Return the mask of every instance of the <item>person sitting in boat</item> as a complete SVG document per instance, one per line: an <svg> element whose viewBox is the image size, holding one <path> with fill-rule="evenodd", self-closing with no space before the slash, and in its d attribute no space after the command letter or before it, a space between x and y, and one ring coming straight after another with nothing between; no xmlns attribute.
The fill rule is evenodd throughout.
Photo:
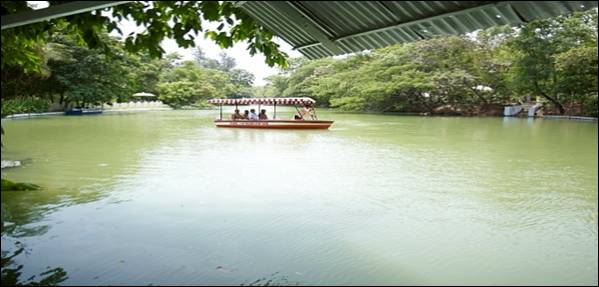
<svg viewBox="0 0 599 287"><path fill-rule="evenodd" d="M246 110L244 112L244 116L243 114L242 119L247 120L249 119L249 112L250 111Z"/></svg>
<svg viewBox="0 0 599 287"><path fill-rule="evenodd" d="M264 109L262 109L258 117L259 117L259 120L268 120L268 118L266 114L266 110Z"/></svg>
<svg viewBox="0 0 599 287"><path fill-rule="evenodd" d="M231 116L231 119L234 120L239 120L243 119L243 115L241 115L239 110L237 109L236 108L234 112Z"/></svg>
<svg viewBox="0 0 599 287"><path fill-rule="evenodd" d="M251 109L250 112L249 116L249 120L259 120L259 118L255 111L255 109Z"/></svg>

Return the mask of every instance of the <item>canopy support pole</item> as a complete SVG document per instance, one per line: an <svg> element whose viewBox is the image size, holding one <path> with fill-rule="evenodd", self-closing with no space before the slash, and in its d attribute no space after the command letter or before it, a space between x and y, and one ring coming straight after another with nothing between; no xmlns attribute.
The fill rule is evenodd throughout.
<svg viewBox="0 0 599 287"><path fill-rule="evenodd" d="M274 112L273 119L276 119L276 101L274 104Z"/></svg>
<svg viewBox="0 0 599 287"><path fill-rule="evenodd" d="M221 102L220 107L220 120L224 119L223 118L223 105Z"/></svg>

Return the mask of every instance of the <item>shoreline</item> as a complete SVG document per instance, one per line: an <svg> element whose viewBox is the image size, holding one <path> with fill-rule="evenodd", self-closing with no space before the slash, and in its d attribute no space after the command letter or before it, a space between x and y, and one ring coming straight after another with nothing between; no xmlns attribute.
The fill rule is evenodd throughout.
<svg viewBox="0 0 599 287"><path fill-rule="evenodd" d="M27 119L35 117L52 116L60 116L66 114L63 112L45 112L43 113L33 113L15 114L7 116L2 118L2 120L8 119L12 120L19 119ZM169 108L147 109L140 109L118 110L104 110L101 114L121 113L126 112L135 112L158 111L169 111L174 109Z"/></svg>
<svg viewBox="0 0 599 287"><path fill-rule="evenodd" d="M564 115L549 115L530 117L508 116L486 115L474 115L470 116L466 115L448 115L424 113L406 112L386 112L364 111L356 111L352 112L348 111L336 111L333 109L326 109L334 113L343 114L376 114L381 115L404 116L438 117L485 117L508 118L525 118L544 119L567 120L571 120L591 122L598 122L599 119L594 117ZM8 120L27 119L46 116L57 116L64 115L64 112L45 112L43 113L35 113L15 114L2 118L2 120ZM177 110L171 108L145 109L120 110L109 110L103 111L103 114L134 112L165 111ZM192 109L195 110L212 110L210 109Z"/></svg>

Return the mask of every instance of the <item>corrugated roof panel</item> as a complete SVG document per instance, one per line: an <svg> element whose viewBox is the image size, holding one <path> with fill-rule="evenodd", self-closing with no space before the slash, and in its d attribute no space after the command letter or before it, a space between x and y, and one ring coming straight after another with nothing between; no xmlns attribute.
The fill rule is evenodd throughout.
<svg viewBox="0 0 599 287"><path fill-rule="evenodd" d="M364 44L364 42L359 39L359 36L355 36L357 37L353 37L350 39L359 49L357 50L367 50L371 49L370 47Z"/></svg>
<svg viewBox="0 0 599 287"><path fill-rule="evenodd" d="M508 4L505 5L500 5L492 6L493 9L496 13L496 15L501 15L501 16L507 23L512 24L519 24L523 22L515 12L513 8Z"/></svg>
<svg viewBox="0 0 599 287"><path fill-rule="evenodd" d="M363 47L363 50L370 50L375 48L372 43L369 43L369 41L365 39L363 35L362 35L352 38L357 42L358 42L361 47Z"/></svg>
<svg viewBox="0 0 599 287"><path fill-rule="evenodd" d="M462 19L458 19L455 15L452 15L444 18L447 23L448 21L448 25L452 25L453 28L457 30L459 34L463 34L468 32L471 30L463 23Z"/></svg>
<svg viewBox="0 0 599 287"><path fill-rule="evenodd" d="M352 50L352 52L358 52L362 50L366 50L366 48L361 46L358 42L353 39L347 38L349 39L343 39L338 41L344 43L346 46Z"/></svg>
<svg viewBox="0 0 599 287"><path fill-rule="evenodd" d="M443 17L445 18L440 18L437 20L435 20L435 22L437 25L437 26L441 27L445 34L452 35L461 34L461 32L454 27L453 23L448 22L450 19L450 17Z"/></svg>
<svg viewBox="0 0 599 287"><path fill-rule="evenodd" d="M329 51L321 45L316 45L311 47L311 49L317 53L317 54L322 56L324 57L329 56L333 56L334 54Z"/></svg>
<svg viewBox="0 0 599 287"><path fill-rule="evenodd" d="M399 43L407 42L410 41L408 37L407 37L401 33L396 29L390 29L386 31L391 37L391 38L396 40Z"/></svg>
<svg viewBox="0 0 599 287"><path fill-rule="evenodd" d="M370 49L374 49L379 48L383 46L385 46L380 43L379 43L375 33L371 33L373 34L365 34L360 37L365 44L369 46Z"/></svg>
<svg viewBox="0 0 599 287"><path fill-rule="evenodd" d="M269 16L269 19L273 24L282 29L287 29L288 33L299 39L303 43L309 43L313 42L313 35L309 34L303 27L302 29L301 23L296 23L292 21L280 21L286 17L282 12L268 4L269 3L263 0L263 4L261 8L262 13Z"/></svg>
<svg viewBox="0 0 599 287"><path fill-rule="evenodd" d="M385 24L388 23L395 23L399 21L399 19L395 16L393 11L392 11L387 7L383 1L378 1L374 2L364 2L362 3L367 3L371 6L376 6L374 7L368 7L367 9L371 11L378 11L379 14L381 18L383 18Z"/></svg>
<svg viewBox="0 0 599 287"><path fill-rule="evenodd" d="M336 30L339 34L343 34L343 31L349 30L354 31L358 30L363 29L360 22L356 22L353 17L347 17L347 15L351 15L351 13L348 9L348 5L344 2L334 1L330 5L334 5L333 10L336 18L332 19L345 19L346 23L350 24L343 26L338 26ZM333 20L332 22L338 22Z"/></svg>
<svg viewBox="0 0 599 287"><path fill-rule="evenodd" d="M386 31L382 31L382 32L378 34L383 38L386 43L390 43L386 45L392 45L397 43L400 41L404 41L393 34L388 30Z"/></svg>
<svg viewBox="0 0 599 287"><path fill-rule="evenodd" d="M356 3L356 9L364 13L360 16L364 16L368 19L372 19L374 23L374 26L379 27L383 27L394 23L393 19L388 16L389 12L384 6L380 5L378 1L361 1Z"/></svg>
<svg viewBox="0 0 599 287"><path fill-rule="evenodd" d="M593 7L597 7L597 1L540 1L536 2L532 1L525 1L519 2L516 1L511 3L511 4L517 11L521 15L528 21L538 18L542 18L551 17L573 11L585 10Z"/></svg>
<svg viewBox="0 0 599 287"><path fill-rule="evenodd" d="M301 48L297 50L300 52L309 59L316 59L319 57L317 57L313 54L312 53L309 49L310 48Z"/></svg>
<svg viewBox="0 0 599 287"><path fill-rule="evenodd" d="M345 52L343 53L352 53L356 51L352 50L352 47L347 45L344 41L337 41L338 46Z"/></svg>
<svg viewBox="0 0 599 287"><path fill-rule="evenodd" d="M409 14L412 19L425 16L425 13L417 2L420 2L418 1L405 1L405 4L406 8L409 12Z"/></svg>
<svg viewBox="0 0 599 287"><path fill-rule="evenodd" d="M429 1L414 1L414 2L419 4L417 5L420 5L421 10L425 11L425 14L429 15L432 14L437 14L437 11L439 10L435 10L435 8L430 5Z"/></svg>
<svg viewBox="0 0 599 287"><path fill-rule="evenodd" d="M407 26L403 27L394 29L404 34L405 35L410 36L408 37L412 40L409 41L415 41L423 39L418 35L410 28Z"/></svg>
<svg viewBox="0 0 599 287"><path fill-rule="evenodd" d="M257 18L261 23L274 33L278 35L285 35L281 38L286 38L295 43L301 43L303 44L317 41L312 40L312 36L304 32L304 30L294 23L289 21L279 21L284 18L282 15L266 3L261 3L257 2L252 5L248 5L246 8L250 15Z"/></svg>
<svg viewBox="0 0 599 287"><path fill-rule="evenodd" d="M285 31L281 31L281 34L280 32L275 30L270 30L275 33L286 42L291 43L289 42L296 43L301 42L301 41L294 37L293 33L289 30ZM251 16L256 18L255 14L256 15L261 15L256 11L257 7L251 7L247 6L245 11L247 14ZM267 19L263 18L264 19L256 20L264 26L269 27L273 24Z"/></svg>
<svg viewBox="0 0 599 287"><path fill-rule="evenodd" d="M327 23L335 32L337 35L337 31L341 31L350 27L350 29L359 29L354 22L351 21L347 18L342 16L341 12L344 7L343 3L339 3L336 1L327 4L331 7L326 7L329 9L322 9L323 7L319 6L318 1L310 1L305 3L305 6L309 8L313 11L320 21ZM335 19L335 21L330 21L327 19Z"/></svg>
<svg viewBox="0 0 599 287"><path fill-rule="evenodd" d="M463 14L464 20L463 18L464 22L471 31L479 29L483 29L485 27L483 23L472 13L465 13Z"/></svg>
<svg viewBox="0 0 599 287"><path fill-rule="evenodd" d="M407 21L410 17L410 13L405 7L404 9L404 5L400 5L399 1L384 1L386 2L382 2L387 8L393 12L396 17L396 20L401 21Z"/></svg>
<svg viewBox="0 0 599 287"><path fill-rule="evenodd" d="M367 2L351 1L303 1L270 3L270 1L239 1L238 5L263 25L309 58L316 58L377 48L399 43L412 41L444 35L461 34L497 25L517 24L539 18L550 17L574 11L597 7L597 1L371 1Z"/></svg>
<svg viewBox="0 0 599 287"><path fill-rule="evenodd" d="M363 28L359 26L360 25L347 16L353 12L348 10L348 5L344 3L337 3L337 1L328 2L318 1L305 1L301 3L305 8L309 9L317 19L333 29L334 34L337 36L341 35L346 30L357 30Z"/></svg>
<svg viewBox="0 0 599 287"><path fill-rule="evenodd" d="M378 23L376 17L369 17L364 13L368 13L365 10L359 7L359 2L356 2L351 5L347 5L346 8L348 12L345 16L355 23L358 24L360 29L368 29L368 27L379 27L385 24L381 23ZM347 31L343 31L343 35L346 35L355 31L345 30Z"/></svg>

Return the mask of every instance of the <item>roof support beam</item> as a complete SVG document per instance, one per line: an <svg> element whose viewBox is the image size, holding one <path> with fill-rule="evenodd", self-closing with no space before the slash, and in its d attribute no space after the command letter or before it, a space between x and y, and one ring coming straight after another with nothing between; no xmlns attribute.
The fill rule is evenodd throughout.
<svg viewBox="0 0 599 287"><path fill-rule="evenodd" d="M1 30L49 20L61 17L87 12L110 7L130 2L133 1L76 1L72 2L51 6L42 9L6 15L1 16Z"/></svg>
<svg viewBox="0 0 599 287"><path fill-rule="evenodd" d="M305 28L307 32L314 36L323 46L329 49L332 53L337 54L343 54L344 52L326 35L324 31L328 31L323 27L319 27L317 23L312 19L307 16L303 15L297 8L290 3L287 2L269 1L268 4L276 8L280 11L292 21L301 26Z"/></svg>

